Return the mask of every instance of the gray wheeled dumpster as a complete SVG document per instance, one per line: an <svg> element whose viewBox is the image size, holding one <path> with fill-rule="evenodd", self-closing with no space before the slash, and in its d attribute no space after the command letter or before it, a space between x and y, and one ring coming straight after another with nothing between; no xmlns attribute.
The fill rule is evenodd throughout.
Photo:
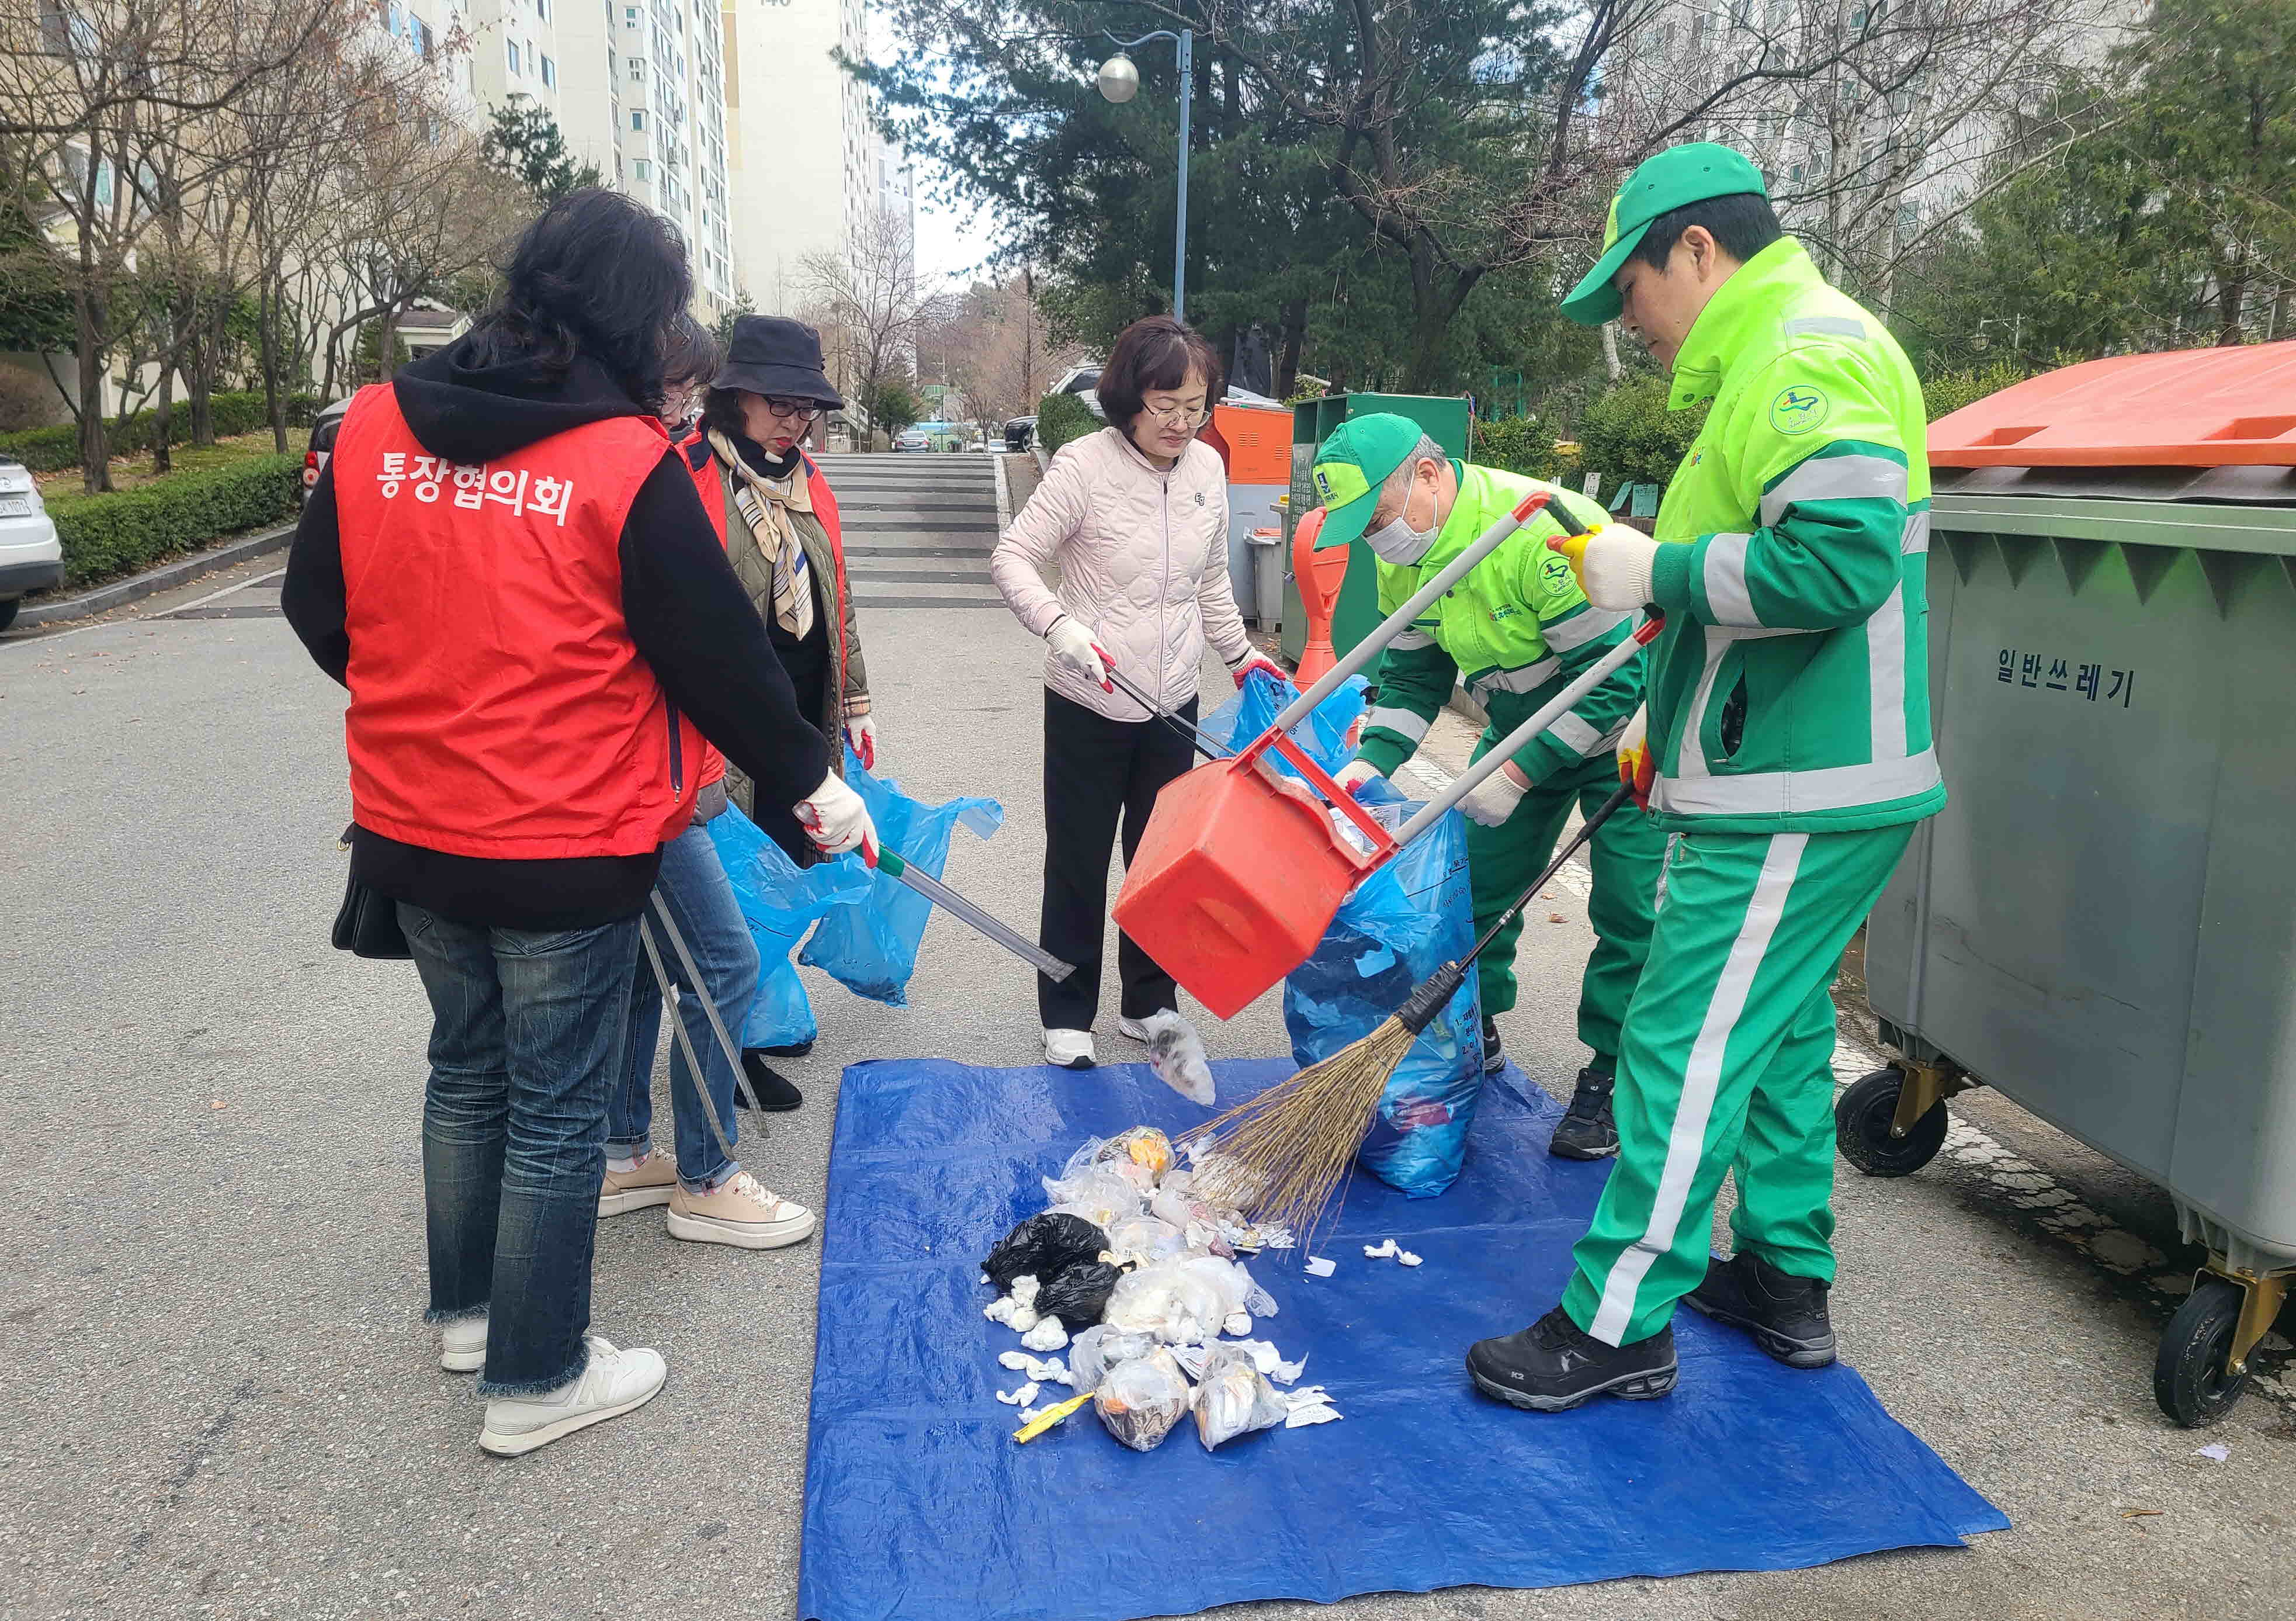
<svg viewBox="0 0 2296 1621"><path fill-rule="evenodd" d="M1982 1083L2161 1186L2210 1259L2161 1345L2154 1384L2164 1411L2188 1426L2221 1418L2247 1380L2246 1356L2274 1319L2296 1263L2296 343L2092 361L2009 389L1933 424L1929 593L1932 713L1950 803L1922 828L1869 922L1866 959L1871 1004L1901 1062L1849 1088L1836 1114L1843 1154L1869 1174L1903 1174L1928 1162L1946 1135L1945 1096Z"/></svg>

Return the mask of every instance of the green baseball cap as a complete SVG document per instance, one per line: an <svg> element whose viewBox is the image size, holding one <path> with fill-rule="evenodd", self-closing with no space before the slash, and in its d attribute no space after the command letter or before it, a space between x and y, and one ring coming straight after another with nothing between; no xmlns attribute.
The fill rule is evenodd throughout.
<svg viewBox="0 0 2296 1621"><path fill-rule="evenodd" d="M1329 435L1317 449L1310 473L1319 502L1328 514L1316 542L1318 549L1350 543L1365 532L1376 506L1381 487L1418 445L1425 432L1419 423L1398 414L1368 414L1343 423Z"/></svg>
<svg viewBox="0 0 2296 1621"><path fill-rule="evenodd" d="M1598 326L1619 317L1621 300L1611 280L1641 242L1653 218L1673 210L1713 198L1746 193L1767 196L1760 169L1739 151L1718 143L1693 143L1669 148L1644 160L1628 177L1611 205L1599 259L1562 303L1562 312L1574 323Z"/></svg>

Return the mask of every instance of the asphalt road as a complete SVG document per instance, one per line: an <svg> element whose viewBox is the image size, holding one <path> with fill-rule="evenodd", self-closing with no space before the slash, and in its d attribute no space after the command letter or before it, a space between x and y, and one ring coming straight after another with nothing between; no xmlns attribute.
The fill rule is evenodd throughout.
<svg viewBox="0 0 2296 1621"><path fill-rule="evenodd" d="M792 1616L817 1247L753 1255L669 1241L652 1212L611 1221L600 1234L595 1326L611 1338L664 1349L671 1383L644 1411L511 1464L480 1454L470 1383L439 1372L424 1304L416 1136L427 1009L409 968L348 959L325 943L343 869L333 842L347 815L337 689L311 668L257 585L221 602L244 617L131 617L0 646L0 840L14 924L0 942L0 1038L13 1108L0 1146L0 1327L10 1421L0 1435L0 1549L10 1617L668 1617L682 1613ZM1887 1554L1804 1572L1243 1607L1238 1617L1741 1617L2280 1619L2296 1612L2296 1422L2262 1394L2206 1436L2171 1428L2152 1407L2148 1369L2171 1298L2146 1282L2187 1267L2161 1198L1995 1097L1956 1105L1973 1126L1930 1169L1899 1182L1842 1176L1837 1315L1847 1354L1895 1412L2016 1522L1964 1551ZM887 607L865 624L887 764L920 797L992 793L1008 813L993 843L960 835L948 878L1026 925L1039 863L1037 646L995 608ZM840 1065L905 1053L1021 1064L1037 1057L1030 981L985 943L939 924L903 1011L857 1001L815 976L823 1039L793 1069L809 1100L743 1157L771 1185L819 1207ZM1508 1048L1538 1081L1559 1090L1579 1062L1561 989L1509 1019ZM1562 892L1524 943L1526 975L1572 985L1587 942L1579 901ZM2035 1187L2061 1188L2159 1255L2115 1271L2090 1230L2046 1226ZM1283 1050L1267 1001L1226 1025L1202 1021L1216 1057ZM155 615L220 588L214 581L141 607ZM1463 761L1464 731L1447 726L1431 752ZM2229 1446L2222 1464L2193 1455L2204 1440Z"/></svg>

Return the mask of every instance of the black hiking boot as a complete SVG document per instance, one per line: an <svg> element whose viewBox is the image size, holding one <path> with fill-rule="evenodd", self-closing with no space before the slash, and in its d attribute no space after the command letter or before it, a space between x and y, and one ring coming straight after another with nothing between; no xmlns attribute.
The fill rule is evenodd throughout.
<svg viewBox="0 0 2296 1621"><path fill-rule="evenodd" d="M754 1050L760 1051L769 1057L797 1057L807 1056L814 1048L816 1040L808 1039L800 1042L780 1045L771 1045Z"/></svg>
<svg viewBox="0 0 2296 1621"><path fill-rule="evenodd" d="M1500 1033L1494 1017L1487 1015L1482 1017L1480 1030L1483 1052L1483 1067L1485 1074L1495 1074L1501 1068L1505 1061Z"/></svg>
<svg viewBox="0 0 2296 1621"><path fill-rule="evenodd" d="M1550 1141L1550 1155L1587 1161L1600 1159L1615 1154L1620 1147L1613 1115L1614 1074L1588 1066L1578 1072L1573 1096Z"/></svg>
<svg viewBox="0 0 2296 1621"><path fill-rule="evenodd" d="M757 1108L765 1112L785 1112L797 1109L804 1100L800 1090L765 1062L764 1049L744 1049L742 1065L748 1084L747 1090L736 1087L736 1102L742 1107L750 1107L751 1093L755 1096Z"/></svg>
<svg viewBox="0 0 2296 1621"><path fill-rule="evenodd" d="M1685 1298L1685 1303L1709 1318L1745 1329L1766 1354L1789 1366L1802 1369L1820 1369L1836 1361L1836 1342L1828 1314L1828 1285L1820 1280L1787 1274L1757 1255L1742 1252L1726 1260L1711 1256L1705 1280Z"/></svg>
<svg viewBox="0 0 2296 1621"><path fill-rule="evenodd" d="M1678 1377L1675 1342L1670 1326L1639 1342L1614 1348L1579 1329L1559 1305L1529 1327L1513 1335L1478 1341L1467 1354L1467 1368L1479 1391L1515 1407L1554 1412L1576 1407L1595 1395L1610 1394L1629 1400L1652 1399L1670 1393Z"/></svg>

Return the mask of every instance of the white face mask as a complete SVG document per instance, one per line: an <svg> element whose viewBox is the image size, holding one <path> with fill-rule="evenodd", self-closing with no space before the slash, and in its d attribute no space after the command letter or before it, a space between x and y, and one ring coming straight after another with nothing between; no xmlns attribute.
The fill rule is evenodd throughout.
<svg viewBox="0 0 2296 1621"><path fill-rule="evenodd" d="M1431 522L1425 531L1412 528L1407 522L1411 501L1407 498L1403 512L1387 524L1367 532L1365 538L1380 559L1402 567L1416 564L1431 549L1440 526Z"/></svg>

